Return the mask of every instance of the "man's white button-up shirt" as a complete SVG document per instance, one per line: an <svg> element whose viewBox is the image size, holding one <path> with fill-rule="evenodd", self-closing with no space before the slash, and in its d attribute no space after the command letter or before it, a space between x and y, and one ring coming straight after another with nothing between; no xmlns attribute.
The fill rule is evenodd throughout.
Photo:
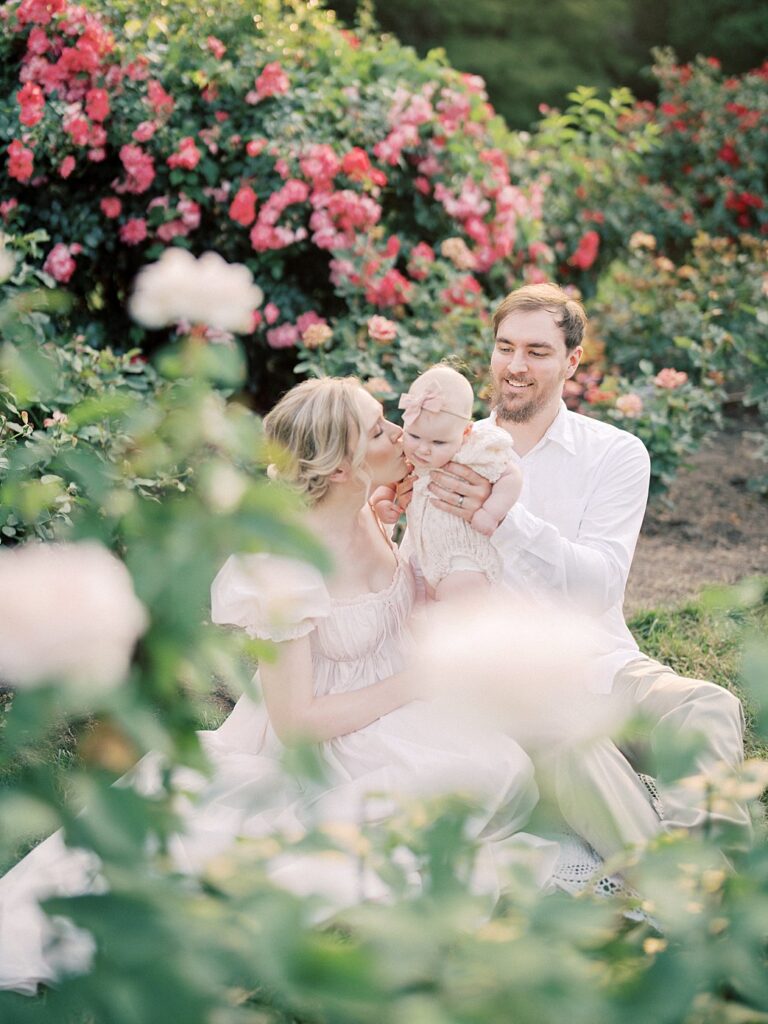
<svg viewBox="0 0 768 1024"><path fill-rule="evenodd" d="M538 444L519 459L524 475L522 494L492 538L503 559L505 584L514 592L559 599L595 618L601 653L597 663L592 688L595 692L610 692L616 671L638 656L638 647L626 625L622 609L625 587L647 501L651 462L644 444L634 435L603 422L570 411L562 404L557 416Z"/></svg>

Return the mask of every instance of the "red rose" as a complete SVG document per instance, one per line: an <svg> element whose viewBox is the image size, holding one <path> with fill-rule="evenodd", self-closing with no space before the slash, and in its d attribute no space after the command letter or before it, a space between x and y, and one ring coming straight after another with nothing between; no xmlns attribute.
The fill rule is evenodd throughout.
<svg viewBox="0 0 768 1024"><path fill-rule="evenodd" d="M590 230L585 233L580 240L577 249L567 261L572 266L582 270L588 270L594 263L598 255L600 243L600 236L596 231Z"/></svg>
<svg viewBox="0 0 768 1024"><path fill-rule="evenodd" d="M231 203L229 209L229 214L230 218L242 226L247 227L253 223L256 215L255 210L257 197L254 191L251 187L246 185L239 189Z"/></svg>
<svg viewBox="0 0 768 1024"><path fill-rule="evenodd" d="M86 95L86 112L89 118L94 121L100 122L104 121L110 112L109 96L105 89L99 88L91 88Z"/></svg>

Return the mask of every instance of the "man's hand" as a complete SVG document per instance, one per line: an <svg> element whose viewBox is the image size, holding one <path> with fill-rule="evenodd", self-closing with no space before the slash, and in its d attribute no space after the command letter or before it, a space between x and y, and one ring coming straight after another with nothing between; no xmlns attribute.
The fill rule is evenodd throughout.
<svg viewBox="0 0 768 1024"><path fill-rule="evenodd" d="M490 481L469 467L458 463L450 462L442 470L434 470L431 474L431 480L428 488L432 495L431 501L437 508L471 522L475 514L487 500L491 493L492 486Z"/></svg>

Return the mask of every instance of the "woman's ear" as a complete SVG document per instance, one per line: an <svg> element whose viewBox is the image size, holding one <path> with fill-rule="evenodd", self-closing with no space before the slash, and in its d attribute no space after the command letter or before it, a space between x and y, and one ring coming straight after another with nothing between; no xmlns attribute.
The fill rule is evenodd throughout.
<svg viewBox="0 0 768 1024"><path fill-rule="evenodd" d="M350 478L350 466L345 462L330 474L329 479L332 482L347 482Z"/></svg>

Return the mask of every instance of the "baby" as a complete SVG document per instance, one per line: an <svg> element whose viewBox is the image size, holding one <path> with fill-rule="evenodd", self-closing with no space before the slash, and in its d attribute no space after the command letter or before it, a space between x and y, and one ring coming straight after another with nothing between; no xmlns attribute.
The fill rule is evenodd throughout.
<svg viewBox="0 0 768 1024"><path fill-rule="evenodd" d="M463 376L449 366L437 365L428 370L415 380L408 393L401 396L399 405L403 410L404 437L403 441L406 457L413 466L416 478L407 515L409 538L422 572L437 598L441 599L473 585L495 583L501 578L501 558L489 538L520 495L523 475L513 459L513 441L506 431L489 423L473 424L471 417L474 397L471 386ZM468 521L434 507L428 489L430 470L441 468L452 461L469 466L493 483L491 495Z"/></svg>

